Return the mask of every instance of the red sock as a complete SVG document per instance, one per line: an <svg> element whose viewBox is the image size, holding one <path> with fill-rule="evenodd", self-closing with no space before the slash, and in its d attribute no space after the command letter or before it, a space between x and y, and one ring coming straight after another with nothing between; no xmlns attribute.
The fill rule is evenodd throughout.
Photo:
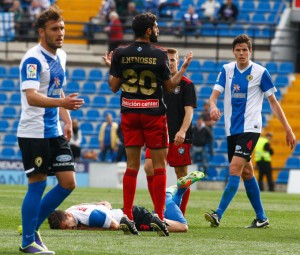
<svg viewBox="0 0 300 255"><path fill-rule="evenodd" d="M148 188L153 204L154 204L154 200L153 195L154 197L153 192L153 175L149 176L147 176L147 180Z"/></svg>
<svg viewBox="0 0 300 255"><path fill-rule="evenodd" d="M164 218L164 210L166 199L166 169L154 169L154 173L152 187L156 187L154 188L153 189L153 196L155 213L159 215L158 216L162 221Z"/></svg>
<svg viewBox="0 0 300 255"><path fill-rule="evenodd" d="M126 171L123 178L123 210L124 214L126 214L130 220L133 220L132 208L133 206L136 189L137 179L138 171L131 169L126 169Z"/></svg>
<svg viewBox="0 0 300 255"><path fill-rule="evenodd" d="M188 188L185 192L182 198L181 205L180 204L180 209L182 212L184 216L186 211L186 210L190 194L190 188Z"/></svg>

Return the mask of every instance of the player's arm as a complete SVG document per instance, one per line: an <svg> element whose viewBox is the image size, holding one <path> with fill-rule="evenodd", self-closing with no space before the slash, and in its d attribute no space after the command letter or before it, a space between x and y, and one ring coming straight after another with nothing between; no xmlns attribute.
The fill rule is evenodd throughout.
<svg viewBox="0 0 300 255"><path fill-rule="evenodd" d="M165 219L167 224L167 229L168 227L169 232L187 232L188 230L188 226L185 224L181 223L181 222L168 219Z"/></svg>
<svg viewBox="0 0 300 255"><path fill-rule="evenodd" d="M183 122L179 131L176 133L174 141L174 144L177 146L183 143L185 139L186 133L192 121L194 110L192 106L185 106L184 109L185 109L185 113L184 117Z"/></svg>
<svg viewBox="0 0 300 255"><path fill-rule="evenodd" d="M183 75L185 74L186 70L190 63L193 57L192 52L189 52L185 58L183 63L181 67L177 73L168 80L164 81L164 88L168 94L169 93L172 92L180 82L182 78Z"/></svg>
<svg viewBox="0 0 300 255"><path fill-rule="evenodd" d="M273 113L278 119L284 128L286 133L286 139L287 145L291 147L292 150L295 147L296 143L296 138L290 125L289 124L283 111L274 94L272 94L272 95L268 97L268 100Z"/></svg>
<svg viewBox="0 0 300 255"><path fill-rule="evenodd" d="M214 89L209 99L210 107L210 116L212 120L216 121L221 117L221 113L218 107L217 106L217 101L221 93L220 91Z"/></svg>
<svg viewBox="0 0 300 255"><path fill-rule="evenodd" d="M121 83L121 79L113 76L111 75L109 75L108 82L110 87L112 91L112 92L116 93L120 89Z"/></svg>

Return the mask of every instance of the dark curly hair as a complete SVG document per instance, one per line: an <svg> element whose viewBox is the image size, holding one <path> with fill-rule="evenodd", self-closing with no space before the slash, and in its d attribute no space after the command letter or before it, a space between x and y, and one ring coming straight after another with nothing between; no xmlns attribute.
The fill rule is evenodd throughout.
<svg viewBox="0 0 300 255"><path fill-rule="evenodd" d="M149 12L145 12L147 13L142 13L135 16L132 23L132 28L135 34L136 39L137 38L142 37L146 34L147 29L150 28L152 29L155 24L155 23L157 20L157 16Z"/></svg>
<svg viewBox="0 0 300 255"><path fill-rule="evenodd" d="M56 211L52 212L48 218L48 223L51 229L61 229L61 223L67 220L67 215L65 211L61 210L54 210Z"/></svg>

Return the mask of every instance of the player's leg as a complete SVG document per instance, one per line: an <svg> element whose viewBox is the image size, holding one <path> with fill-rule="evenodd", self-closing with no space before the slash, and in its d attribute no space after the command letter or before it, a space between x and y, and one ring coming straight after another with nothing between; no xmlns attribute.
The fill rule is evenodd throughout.
<svg viewBox="0 0 300 255"><path fill-rule="evenodd" d="M145 154L144 169L146 174L148 190L150 194L153 203L154 205L153 194L154 191L153 186L153 180L154 172L151 155L151 152L149 148L146 148Z"/></svg>

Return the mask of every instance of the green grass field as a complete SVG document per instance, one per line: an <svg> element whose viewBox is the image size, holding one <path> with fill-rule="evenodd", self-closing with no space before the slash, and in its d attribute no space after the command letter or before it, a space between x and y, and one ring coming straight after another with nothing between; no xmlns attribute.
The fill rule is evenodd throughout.
<svg viewBox="0 0 300 255"><path fill-rule="evenodd" d="M239 191L224 215L219 228L210 228L209 223L204 220L203 213L211 209L215 209L218 204L222 191L209 191L199 190L191 192L190 200L186 217L189 223L189 232L172 234L168 237L158 237L155 232L142 232L140 236L125 236L122 231L102 231L50 230L46 222L42 226L41 231L45 244L59 255L117 254L141 254L145 255L160 254L167 255L172 254L211 254L234 255L238 254L249 255L261 254L265 255L300 254L300 195L290 195L283 193L261 193L265 209L272 225L269 229L244 229L245 226L251 223L255 216L244 191ZM21 242L21 237L17 232L17 227L21 224L20 215L21 204L26 190L26 186L12 186L0 185L0 254L19 254L18 247ZM59 208L64 209L75 203L109 200L116 209L122 206L122 189L77 188L72 194ZM153 208L147 190L137 190L136 204L144 206L149 209Z"/></svg>

